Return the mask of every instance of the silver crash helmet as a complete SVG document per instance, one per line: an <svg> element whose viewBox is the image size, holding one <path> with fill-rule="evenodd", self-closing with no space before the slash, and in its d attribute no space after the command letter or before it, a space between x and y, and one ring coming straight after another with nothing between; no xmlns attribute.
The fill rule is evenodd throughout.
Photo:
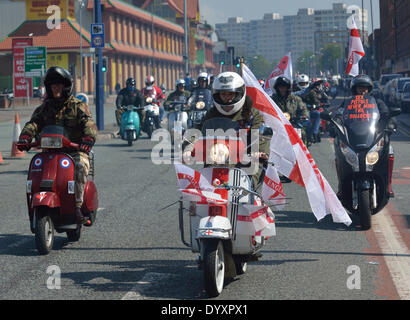
<svg viewBox="0 0 410 320"><path fill-rule="evenodd" d="M223 72L217 76L214 80L212 87L212 94L215 106L220 113L227 116L232 115L238 112L243 106L245 102L246 96L246 89L245 82L239 74L232 72ZM220 92L234 92L235 96L233 100L228 103L224 103L220 97Z"/></svg>

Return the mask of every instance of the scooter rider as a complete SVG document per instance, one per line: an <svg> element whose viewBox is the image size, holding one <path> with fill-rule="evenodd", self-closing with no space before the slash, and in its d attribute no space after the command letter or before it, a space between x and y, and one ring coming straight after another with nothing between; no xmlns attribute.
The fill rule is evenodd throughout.
<svg viewBox="0 0 410 320"><path fill-rule="evenodd" d="M298 91L306 89L309 87L309 80L310 82L309 76L306 75L306 74L302 74L298 76L296 80L296 85L293 89L293 91Z"/></svg>
<svg viewBox="0 0 410 320"><path fill-rule="evenodd" d="M239 74L232 72L223 72L216 77L213 84L212 93L214 104L203 119L199 129L202 130L202 126L205 121L215 118L228 118L239 123L239 128L248 130L248 144L252 128L258 130L263 125L264 119L257 109L253 108L253 102L250 96L246 96L246 89L245 82ZM259 141L259 152L256 156L262 161L268 160L269 148L270 139L264 139ZM261 167L258 172L252 176L253 183L255 190L259 186L263 170ZM193 150L193 145L189 144L184 151L184 159L190 157Z"/></svg>
<svg viewBox="0 0 410 320"><path fill-rule="evenodd" d="M164 103L164 109L168 111L172 111L172 107L171 102L179 101L180 97L185 97L185 101L187 101L190 95L190 91L185 90L185 80L183 79L178 79L176 82L176 90L170 93L167 99Z"/></svg>
<svg viewBox="0 0 410 320"><path fill-rule="evenodd" d="M90 167L89 154L95 142L98 131L87 104L72 96L73 82L70 73L65 69L58 67L51 67L46 73L44 83L47 94L47 98L34 112L29 122L27 122L21 132L18 143L19 150L30 150L28 145L36 135L40 133L45 126L50 125L57 125L62 126L66 129L67 136L72 142L80 145L79 150L67 150L74 160L75 166L75 212L78 223L85 223L86 219L83 215L81 211L85 186Z"/></svg>
<svg viewBox="0 0 410 320"><path fill-rule="evenodd" d="M115 112L117 124L121 127L121 119L122 115L126 110L123 108L130 105L138 107L143 107L142 100L140 91L136 87L136 80L133 78L128 78L126 81L126 88L123 88L119 93L116 100L116 105L117 109ZM143 123L144 117L145 114L143 110L138 110L139 115L141 119L141 123Z"/></svg>
<svg viewBox="0 0 410 320"><path fill-rule="evenodd" d="M201 95L203 100L202 100L205 104L205 110L209 110L212 107L213 103L211 90L208 89L208 74L204 72L200 73L197 79L198 85L198 87L193 90L191 95L189 99L188 100L188 106L190 107L195 106L195 105L199 100Z"/></svg>
<svg viewBox="0 0 410 320"><path fill-rule="evenodd" d="M302 138L306 138L306 132L305 127L307 123L309 117L309 113L305 104L301 98L291 93L291 83L289 79L285 77L281 76L276 79L272 88L271 89L274 94L272 95L272 99L277 105L283 113L287 113L291 116L289 120L293 119L297 119L301 121L304 126L302 130ZM281 176L281 181L287 183L292 181L285 176Z"/></svg>
<svg viewBox="0 0 410 320"><path fill-rule="evenodd" d="M304 92L301 96L304 102L311 108L310 113L310 119L308 131L308 141L315 143L321 141L319 132L321 119L320 118L320 113L317 109L313 109L313 106L319 107L322 102L327 103L329 98L324 91L322 87L324 80L322 79L316 79L316 81L310 84L308 88L304 90Z"/></svg>
<svg viewBox="0 0 410 320"><path fill-rule="evenodd" d="M374 87L373 83L370 77L364 74L361 74L352 79L351 84L351 92L352 96L361 95L370 95ZM394 131L397 127L395 120L391 118L389 120L389 109L381 99L376 99L377 106L380 114L380 119L388 119L389 123L388 124L388 128ZM345 100L339 107L339 108L336 112L336 117L341 117L345 109L349 103ZM338 192L337 194L340 199L341 196L341 185L342 183L340 179L338 170L336 170L338 178ZM328 113L332 116L331 112ZM336 165L337 168L337 162Z"/></svg>
<svg viewBox="0 0 410 320"><path fill-rule="evenodd" d="M163 121L165 113L164 107L160 105L161 101L166 99L164 92L159 87L154 84L155 80L154 76L150 75L145 78L145 83L146 87L144 87L141 91L141 96L142 96L144 100L144 104L145 104L145 100L149 97L154 99L154 103L158 105L159 107L159 118L160 122Z"/></svg>

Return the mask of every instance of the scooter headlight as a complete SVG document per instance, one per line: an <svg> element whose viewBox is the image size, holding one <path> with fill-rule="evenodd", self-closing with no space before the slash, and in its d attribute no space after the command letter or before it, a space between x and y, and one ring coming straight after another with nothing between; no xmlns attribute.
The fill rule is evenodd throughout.
<svg viewBox="0 0 410 320"><path fill-rule="evenodd" d="M341 151L345 157L346 161L356 170L359 170L359 164L358 155L350 148L345 144L342 141L340 144Z"/></svg>
<svg viewBox="0 0 410 320"><path fill-rule="evenodd" d="M366 156L366 164L368 165L372 165L376 164L379 159L379 153L376 151L371 151L373 152L369 152Z"/></svg>
<svg viewBox="0 0 410 320"><path fill-rule="evenodd" d="M215 143L210 149L209 156L212 161L217 164L224 164L228 162L229 158L229 149L225 144L221 143Z"/></svg>
<svg viewBox="0 0 410 320"><path fill-rule="evenodd" d="M42 137L41 140L41 148L62 148L63 144L62 139L61 137Z"/></svg>
<svg viewBox="0 0 410 320"><path fill-rule="evenodd" d="M383 149L384 145L384 139L382 138L368 153L366 156L366 165L374 166L378 161L379 159L379 152Z"/></svg>
<svg viewBox="0 0 410 320"><path fill-rule="evenodd" d="M284 114L287 120L290 121L291 117L289 113L287 112L284 113Z"/></svg>
<svg viewBox="0 0 410 320"><path fill-rule="evenodd" d="M196 103L196 109L199 110L203 109L205 107L205 103L202 101L200 101Z"/></svg>

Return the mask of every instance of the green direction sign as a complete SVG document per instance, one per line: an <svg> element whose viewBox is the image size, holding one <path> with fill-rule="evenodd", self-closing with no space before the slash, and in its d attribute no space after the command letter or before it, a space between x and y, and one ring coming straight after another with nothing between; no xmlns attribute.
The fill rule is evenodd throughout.
<svg viewBox="0 0 410 320"><path fill-rule="evenodd" d="M47 52L46 47L25 47L25 77L41 77L45 74L46 70L46 60Z"/></svg>

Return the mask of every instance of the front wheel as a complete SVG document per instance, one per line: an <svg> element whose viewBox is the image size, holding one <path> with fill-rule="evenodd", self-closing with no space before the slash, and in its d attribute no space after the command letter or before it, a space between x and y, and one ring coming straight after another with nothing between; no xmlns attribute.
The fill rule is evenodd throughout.
<svg viewBox="0 0 410 320"><path fill-rule="evenodd" d="M371 218L370 197L370 191L368 190L361 190L363 191L358 191L358 208L360 223L363 230L369 230L371 227Z"/></svg>
<svg viewBox="0 0 410 320"><path fill-rule="evenodd" d="M66 232L68 241L72 242L76 242L80 240L81 234L82 225L77 225L77 229L68 231Z"/></svg>
<svg viewBox="0 0 410 320"><path fill-rule="evenodd" d="M40 215L36 209L35 217L36 221L35 230L35 239L36 247L38 251L41 255L45 255L49 253L52 249L54 240L54 225L52 220L50 216L46 214Z"/></svg>
<svg viewBox="0 0 410 320"><path fill-rule="evenodd" d="M223 245L221 241L209 241L203 241L203 258L204 282L204 286L207 293L209 297L215 297L219 295L222 291L224 283L225 269L224 256L224 252Z"/></svg>
<svg viewBox="0 0 410 320"><path fill-rule="evenodd" d="M131 131L127 131L127 138L128 146L132 146L133 144L133 132Z"/></svg>

